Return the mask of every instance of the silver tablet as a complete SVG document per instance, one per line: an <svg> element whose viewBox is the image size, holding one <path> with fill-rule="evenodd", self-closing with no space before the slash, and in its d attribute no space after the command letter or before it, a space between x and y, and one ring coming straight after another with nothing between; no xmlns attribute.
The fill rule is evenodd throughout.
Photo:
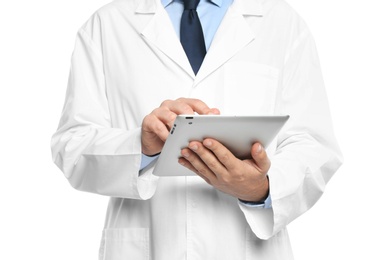
<svg viewBox="0 0 390 260"><path fill-rule="evenodd" d="M176 119L156 164L153 174L160 176L190 176L195 174L178 163L178 160L181 156L181 150L188 146L189 142L194 140L201 141L207 138L212 138L217 140L223 144L237 157L242 159L249 158L252 145L256 142L260 142L265 148L269 145L288 119L290 116L232 116L210 115L179 115Z"/></svg>

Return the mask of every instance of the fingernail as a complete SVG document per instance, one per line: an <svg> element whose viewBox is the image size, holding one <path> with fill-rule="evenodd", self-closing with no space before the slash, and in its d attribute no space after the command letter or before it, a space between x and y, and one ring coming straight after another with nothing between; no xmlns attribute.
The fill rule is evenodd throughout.
<svg viewBox="0 0 390 260"><path fill-rule="evenodd" d="M212 108L211 111L210 111L206 114L211 115L219 115L220 113L221 112L217 109L215 108Z"/></svg>
<svg viewBox="0 0 390 260"><path fill-rule="evenodd" d="M189 148L194 151L196 151L198 148L198 146L196 145L191 145Z"/></svg>
<svg viewBox="0 0 390 260"><path fill-rule="evenodd" d="M210 147L212 144L212 142L210 140L206 140L205 142L204 140L204 144L206 147Z"/></svg>
<svg viewBox="0 0 390 260"><path fill-rule="evenodd" d="M177 161L180 162L178 163L184 166L186 165L185 161L181 160Z"/></svg>
<svg viewBox="0 0 390 260"><path fill-rule="evenodd" d="M259 153L263 150L262 145L259 144L257 149L257 153Z"/></svg>
<svg viewBox="0 0 390 260"><path fill-rule="evenodd" d="M187 158L188 156L189 158L189 153L185 151L183 152L182 153L183 157Z"/></svg>

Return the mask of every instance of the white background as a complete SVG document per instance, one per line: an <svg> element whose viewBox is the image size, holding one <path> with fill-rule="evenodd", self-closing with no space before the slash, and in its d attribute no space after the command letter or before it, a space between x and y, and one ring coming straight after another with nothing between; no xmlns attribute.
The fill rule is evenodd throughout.
<svg viewBox="0 0 390 260"><path fill-rule="evenodd" d="M71 54L77 30L96 9L109 1L105 0L70 0L64 1L46 0L2 1L0 5L0 208L0 259L97 259L101 231L104 221L107 198L101 196L79 192L72 189L62 174L51 161L50 138L56 129L64 99ZM359 259L390 259L389 168L389 141L390 81L390 9L386 0L327 0L288 0L307 22L316 40L329 96L336 133L345 157L345 163L330 182L323 197L311 210L290 225L290 235L297 260Z"/></svg>

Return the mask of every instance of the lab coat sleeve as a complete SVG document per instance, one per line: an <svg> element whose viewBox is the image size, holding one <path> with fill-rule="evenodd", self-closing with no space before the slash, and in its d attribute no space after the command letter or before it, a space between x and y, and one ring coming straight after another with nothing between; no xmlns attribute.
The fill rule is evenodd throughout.
<svg viewBox="0 0 390 260"><path fill-rule="evenodd" d="M148 168L139 173L141 161L141 131L139 125L129 130L112 127L105 87L102 52L89 33L83 27L77 35L74 52L72 56L71 67L65 103L58 129L52 138L51 142L53 161L62 171L73 187L80 190L115 197L142 199L149 199L155 192L158 177L153 176Z"/></svg>
<svg viewBox="0 0 390 260"><path fill-rule="evenodd" d="M290 119L278 136L276 151L271 160L271 167L268 173L270 184L270 193L272 200L272 207L267 209L239 205L245 216L253 232L261 239L268 239L285 227L292 221L305 212L314 205L324 192L325 186L342 162L342 156L334 135L327 99L315 45L310 33L306 29L292 45L291 51L287 52L280 85L276 110L282 114L290 114Z"/></svg>

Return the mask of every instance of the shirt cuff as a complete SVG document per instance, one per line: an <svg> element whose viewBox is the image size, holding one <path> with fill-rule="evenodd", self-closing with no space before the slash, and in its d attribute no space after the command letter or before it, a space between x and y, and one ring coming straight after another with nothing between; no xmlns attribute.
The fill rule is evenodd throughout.
<svg viewBox="0 0 390 260"><path fill-rule="evenodd" d="M140 169L139 169L140 171L147 167L147 166L159 157L159 154L153 156L149 156L142 154L141 161Z"/></svg>
<svg viewBox="0 0 390 260"><path fill-rule="evenodd" d="M239 203L248 207L255 208L271 208L272 206L272 201L270 193L269 194L265 201L261 202L253 202L243 201L239 199Z"/></svg>

